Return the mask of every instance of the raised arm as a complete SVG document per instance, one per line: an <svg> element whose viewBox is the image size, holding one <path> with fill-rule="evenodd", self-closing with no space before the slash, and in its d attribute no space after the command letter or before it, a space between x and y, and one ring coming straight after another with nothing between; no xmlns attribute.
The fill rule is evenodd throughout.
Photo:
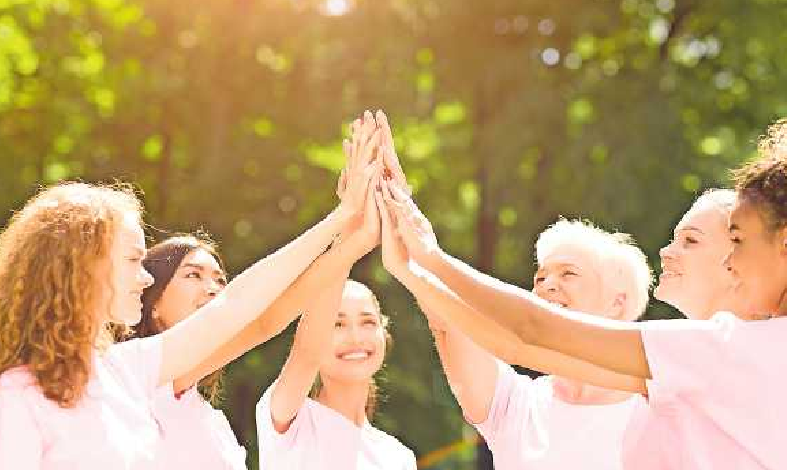
<svg viewBox="0 0 787 470"><path fill-rule="evenodd" d="M310 309L302 315L289 356L282 369L271 397L271 418L275 429L280 433L286 432L306 399L315 379L322 361L330 349L331 340L337 318L344 285L349 274L349 269L342 277L333 279Z"/></svg>
<svg viewBox="0 0 787 470"><path fill-rule="evenodd" d="M446 267L433 261L434 274L420 267L412 257L411 245L422 251L421 257L448 257L440 251L430 225L423 216L405 208L403 203L392 200L384 189L378 198L388 195L382 211L384 248L386 239L386 218L391 216L385 207L392 207L397 215L399 243L403 250L398 263L392 263L395 276L414 294L420 303L430 305L430 311L437 313L460 329L477 344L492 352L501 345L500 337L515 337L520 341L512 362L544 372L563 376L600 386L630 391L644 391L644 380L649 374L643 351L641 352L644 369L641 376L636 374L637 368L626 368L630 361L624 358L619 361L615 354L623 354L630 345L608 345L586 331L591 330L601 337L614 338L616 333L627 333L639 340L639 346L642 350L641 337L638 330L624 330L622 326L631 327L627 322L611 322L616 329L598 325L595 317L567 312L553 313L555 308L528 292L484 275L458 261ZM558 330L544 340L539 332L531 331L531 319L534 315L540 320L558 318L591 337L575 339L576 331L567 337ZM465 298L466 290L473 290L475 294L482 293L488 294L492 300L469 296ZM452 285L445 282L442 276L451 276ZM563 342L578 342L579 346ZM497 301L502 296L507 302ZM621 341L617 338L605 341ZM553 327L549 324L540 328ZM605 349L601 354L597 349Z"/></svg>
<svg viewBox="0 0 787 470"><path fill-rule="evenodd" d="M457 328L441 319L436 313L431 312L429 306L425 303L421 303L421 308L427 318L434 337L437 350L449 385L461 408L466 419L472 423L476 424L485 420L488 415L494 395L497 379L497 368L494 356L476 344Z"/></svg>
<svg viewBox="0 0 787 470"><path fill-rule="evenodd" d="M341 277L359 259L365 255L377 245L378 241L369 237L375 235L357 236L354 232L362 228L363 217L357 216L342 227L341 240L353 239L351 244L342 247L343 256L322 256L316 259L293 284L254 320L197 366L175 380L174 387L176 391L188 389L205 376L222 367L256 346L265 342L285 329L312 301L315 292L320 292L333 280ZM369 162L373 157L373 146L360 144L369 141L376 126L368 111L362 118L353 122L352 128L353 144L345 143L347 166L340 177L337 195L342 199L354 196L347 191L347 177L357 171L364 162ZM381 128L380 140L390 139L390 129L385 136L387 125L384 114L377 112L377 122L386 122L385 128ZM385 160L385 168L396 165L393 172L403 178L397 158ZM374 175L371 179L379 179L379 175ZM315 258L320 254L311 253ZM367 192L367 196L374 196Z"/></svg>
<svg viewBox="0 0 787 470"><path fill-rule="evenodd" d="M373 197L373 190L369 190L367 197L362 226L345 241L332 249L322 257L343 269L317 292L322 292L321 297L301 318L290 354L280 374L271 398L271 416L275 429L282 433L288 429L307 396L323 359L329 351L344 286L352 265L357 258L357 245L366 247L368 252L379 243L380 223Z"/></svg>
<svg viewBox="0 0 787 470"><path fill-rule="evenodd" d="M351 219L362 212L371 180L383 170L381 162L373 161L382 133L374 126L363 138L364 145L360 147L358 158L346 175L346 191L338 207L318 224L296 239L267 257L259 261L238 276L212 301L200 309L195 314L162 333L163 356L159 379L160 385L178 379L181 387L191 373L220 347L229 341L271 305L317 257ZM224 358L218 358L214 363L224 363ZM237 353L237 348L230 353Z"/></svg>

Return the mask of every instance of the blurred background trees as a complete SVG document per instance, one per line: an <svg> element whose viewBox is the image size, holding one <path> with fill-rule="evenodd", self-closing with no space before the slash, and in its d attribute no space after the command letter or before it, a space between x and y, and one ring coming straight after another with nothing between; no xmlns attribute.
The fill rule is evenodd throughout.
<svg viewBox="0 0 787 470"><path fill-rule="evenodd" d="M40 185L67 179L132 181L144 192L151 238L203 228L215 235L233 273L284 243L333 207L335 180L343 163L340 142L349 121L365 109L384 108L393 124L397 148L420 205L430 217L446 250L505 280L530 287L535 236L560 215L589 218L605 228L633 233L658 268L657 252L692 199L705 188L726 185L726 170L752 156L755 138L777 117L787 115L786 0L487 0L483 2L445 0L0 0L0 220L4 221ZM393 319L394 347L384 374L386 398L376 423L417 451L423 468L464 469L476 468L475 434L464 423L440 369L425 322L408 293L385 273L374 253L354 268L354 277L370 284ZM223 404L237 433L249 449L249 468L257 467L253 404L276 375L289 347L290 331L251 352L231 366ZM674 312L654 300L650 317L675 316Z"/></svg>

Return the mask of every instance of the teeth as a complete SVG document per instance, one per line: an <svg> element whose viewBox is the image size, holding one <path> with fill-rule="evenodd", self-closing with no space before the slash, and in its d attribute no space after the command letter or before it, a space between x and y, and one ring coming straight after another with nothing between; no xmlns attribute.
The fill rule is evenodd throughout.
<svg viewBox="0 0 787 470"><path fill-rule="evenodd" d="M340 355L340 358L344 360L360 360L368 358L370 355L370 353L365 351L357 351L345 353Z"/></svg>

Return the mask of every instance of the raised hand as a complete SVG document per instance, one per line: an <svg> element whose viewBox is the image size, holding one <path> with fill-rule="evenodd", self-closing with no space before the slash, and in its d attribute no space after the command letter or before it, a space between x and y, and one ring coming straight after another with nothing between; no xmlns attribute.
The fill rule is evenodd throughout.
<svg viewBox="0 0 787 470"><path fill-rule="evenodd" d="M401 281L403 275L408 271L409 254L405 245L396 230L395 223L387 205L384 200L383 192L386 190L382 187L380 191L375 191L375 199L381 222L381 229L382 259L383 265L388 272Z"/></svg>
<svg viewBox="0 0 787 470"><path fill-rule="evenodd" d="M353 123L354 133L346 168L340 176L337 191L340 198L339 208L341 215L348 219L360 214L363 210L368 187L375 171L375 161L381 138L381 131L377 128L371 113L367 112L364 117L364 121L357 120Z"/></svg>
<svg viewBox="0 0 787 470"><path fill-rule="evenodd" d="M420 264L424 264L426 259L438 253L441 250L430 222L419 209L410 196L393 181L382 181L382 196L387 208L392 212L397 222L397 230L412 257Z"/></svg>
<svg viewBox="0 0 787 470"><path fill-rule="evenodd" d="M386 115L382 110L378 110L376 114L376 121L378 126L382 131L383 161L387 170L384 175L384 179L391 179L404 190L408 197L411 193L411 188L407 183L406 178L396 154L394 142L391 130Z"/></svg>
<svg viewBox="0 0 787 470"><path fill-rule="evenodd" d="M344 230L340 236L340 242L351 246L356 258L360 258L374 249L380 242L381 231L380 222L380 218L375 199L376 188L379 186L379 182L382 178L383 166L381 162L377 162L373 164L375 169L371 179L371 183L367 190L362 217L357 217L347 224Z"/></svg>

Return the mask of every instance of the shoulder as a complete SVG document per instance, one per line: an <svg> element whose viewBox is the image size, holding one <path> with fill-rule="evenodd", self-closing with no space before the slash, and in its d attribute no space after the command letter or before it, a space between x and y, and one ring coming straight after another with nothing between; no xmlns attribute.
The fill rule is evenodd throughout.
<svg viewBox="0 0 787 470"><path fill-rule="evenodd" d="M375 441L378 445L386 450L391 456L396 455L400 456L403 459L409 460L410 458L415 459L414 452L395 437L373 426L369 425L369 430Z"/></svg>
<svg viewBox="0 0 787 470"><path fill-rule="evenodd" d="M26 366L17 366L0 373L0 391L22 390L30 388L34 388L37 386L37 382L35 378Z"/></svg>

